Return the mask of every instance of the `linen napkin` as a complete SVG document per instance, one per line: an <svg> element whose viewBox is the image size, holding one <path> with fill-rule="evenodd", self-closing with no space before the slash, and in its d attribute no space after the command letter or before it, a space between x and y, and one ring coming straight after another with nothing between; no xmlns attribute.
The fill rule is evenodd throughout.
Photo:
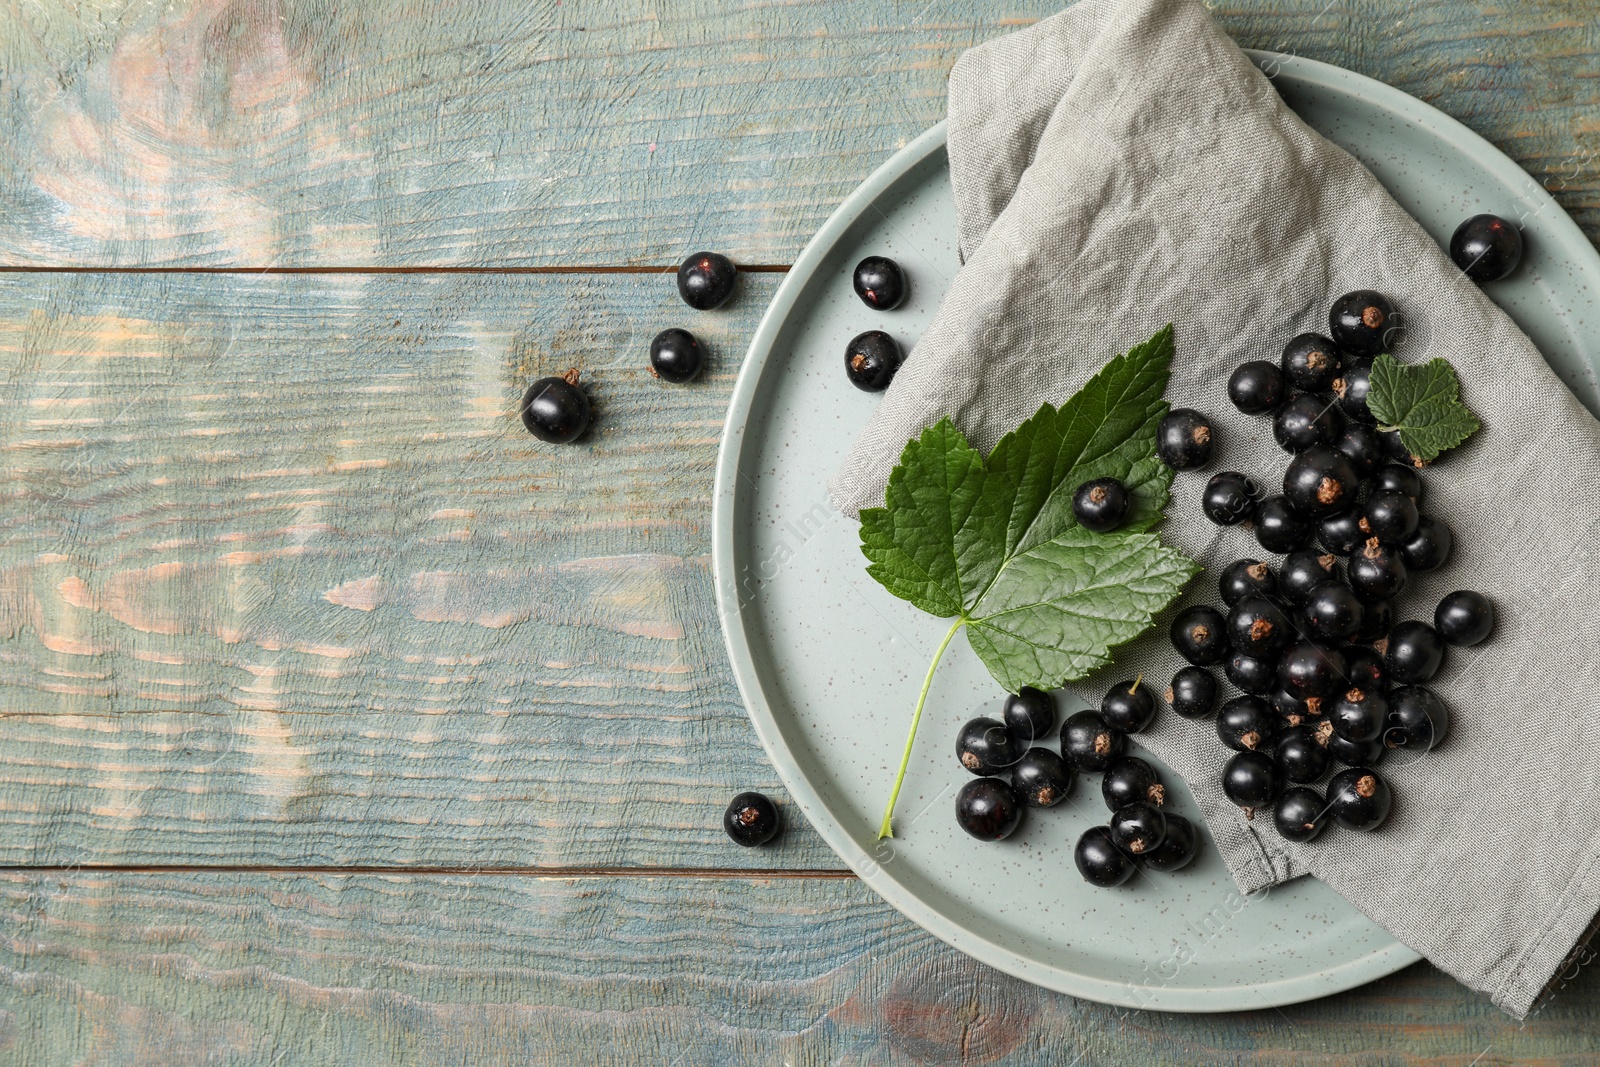
<svg viewBox="0 0 1600 1067"><path fill-rule="evenodd" d="M1506 315L1476 288L1358 161L1305 126L1200 4L1185 0L1087 0L1031 28L966 52L949 83L949 155L964 266L829 490L844 513L882 503L887 477L909 438L947 414L985 451L1046 400L1060 404L1108 359L1173 321L1177 347L1168 399L1210 414L1220 443L1206 470L1178 473L1162 536L1208 566L1182 603L1216 602L1219 567L1244 556L1269 559L1246 530L1210 525L1197 504L1208 475L1231 468L1276 485L1288 458L1271 439L1270 420L1240 415L1225 398L1226 375L1244 359L1277 359L1285 341L1301 331L1327 332L1327 309L1339 293L1370 287L1391 296L1409 324L1401 361L1447 356L1483 429L1424 473L1423 508L1456 531L1456 553L1441 571L1413 576L1396 616L1429 620L1440 596L1458 587L1482 590L1498 605L1498 629L1483 646L1451 650L1434 687L1454 712L1450 736L1423 759L1380 766L1395 789L1394 813L1371 834L1332 829L1311 844L1286 843L1263 816L1248 820L1222 796L1217 776L1227 756L1209 722L1189 722L1167 711L1138 740L1188 780L1238 886L1247 892L1311 873L1444 970L1519 1017L1528 1011L1600 910L1600 741L1595 728L1600 690L1600 554L1600 428ZM1118 652L1118 666L1073 692L1095 704L1115 672L1165 680L1183 664L1167 642L1165 618L1154 633Z"/></svg>

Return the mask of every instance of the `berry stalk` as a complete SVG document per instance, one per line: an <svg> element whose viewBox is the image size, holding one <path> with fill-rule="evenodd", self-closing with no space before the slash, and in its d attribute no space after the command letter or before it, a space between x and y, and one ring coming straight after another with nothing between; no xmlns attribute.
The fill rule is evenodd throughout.
<svg viewBox="0 0 1600 1067"><path fill-rule="evenodd" d="M921 717L935 672L948 646L958 631L968 620L963 616L957 618L940 643L927 672L917 701L901 761L879 830L878 839L893 838L891 819L908 766Z"/></svg>

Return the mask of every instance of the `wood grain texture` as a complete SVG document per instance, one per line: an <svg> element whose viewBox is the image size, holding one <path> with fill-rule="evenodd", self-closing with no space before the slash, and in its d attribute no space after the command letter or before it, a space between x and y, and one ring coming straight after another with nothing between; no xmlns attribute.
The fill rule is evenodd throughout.
<svg viewBox="0 0 1600 1067"><path fill-rule="evenodd" d="M1600 976L1585 970L1543 1011L1520 1026L1425 965L1316 1004L1213 1016L1148 1013L1101 1006L1040 990L975 963L903 920L857 881L801 881L213 874L10 874L0 875L0 910L9 934L0 945L0 1059L19 1067L71 1064L405 1065L656 1064L660 1067L782 1065L1158 1065L1269 1064L1588 1065L1600 1054L1600 1039L1587 1024L1600 1000Z"/></svg>
<svg viewBox="0 0 1600 1067"><path fill-rule="evenodd" d="M721 807L741 788L782 792L754 737L726 662L709 573L709 500L721 420L739 354L777 279L748 276L729 311L696 314L680 304L671 276L390 277L0 275L0 670L0 861L11 864L158 863L839 867L801 818L777 847L735 848L720 830ZM572 365L583 368L597 412L593 431L575 447L540 445L515 417L525 383ZM668 324L693 326L713 352L709 374L687 387L662 384L647 372L648 338Z"/></svg>
<svg viewBox="0 0 1600 1067"><path fill-rule="evenodd" d="M110 0L92 5L44 0L0 14L0 144L0 264L117 265L272 265L667 264L706 244L750 262L788 263L842 197L899 146L943 116L946 73L962 49L1058 10L1063 0L790 0L732 5L711 0L578 0L533 5L480 0L457 3L328 4L323 0ZM1338 63L1411 92L1470 125L1525 165L1592 233L1600 232L1600 46L1591 0L1544 0L1538 4L1263 0L1217 2L1217 18L1241 43Z"/></svg>

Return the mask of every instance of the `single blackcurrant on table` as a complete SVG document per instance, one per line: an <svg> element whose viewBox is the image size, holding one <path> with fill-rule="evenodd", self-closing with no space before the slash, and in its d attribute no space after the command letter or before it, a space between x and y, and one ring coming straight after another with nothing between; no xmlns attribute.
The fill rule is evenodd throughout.
<svg viewBox="0 0 1600 1067"><path fill-rule="evenodd" d="M1384 654L1385 669L1392 683L1404 685L1417 685L1429 682L1443 662L1445 644L1439 633L1430 625L1417 621L1405 621L1395 625L1389 633Z"/></svg>
<svg viewBox="0 0 1600 1067"><path fill-rule="evenodd" d="M1385 746L1391 749L1403 748L1418 752L1429 751L1443 740L1448 732L1450 719L1448 708L1439 697L1430 690L1419 686L1407 686L1393 690L1389 695L1389 714L1383 738Z"/></svg>
<svg viewBox="0 0 1600 1067"><path fill-rule="evenodd" d="M1302 697L1331 697L1344 681L1346 671L1342 654L1336 650L1322 647L1307 641L1303 641L1290 646L1279 661L1279 684L1286 691Z"/></svg>
<svg viewBox="0 0 1600 1067"><path fill-rule="evenodd" d="M698 310L712 310L724 304L732 295L738 270L727 256L715 252L703 251L694 253L683 261L677 272L677 284L680 295L686 304Z"/></svg>
<svg viewBox="0 0 1600 1067"><path fill-rule="evenodd" d="M1225 746L1236 751L1251 751L1270 750L1279 726L1278 718L1269 704L1256 695L1246 695L1226 701L1218 713L1216 727L1219 738Z"/></svg>
<svg viewBox="0 0 1600 1067"><path fill-rule="evenodd" d="M1298 513L1284 496L1272 496L1261 502L1257 507L1254 524L1257 541L1267 551L1277 553L1288 553L1305 546L1309 540L1312 528L1310 521Z"/></svg>
<svg viewBox="0 0 1600 1067"><path fill-rule="evenodd" d="M1029 808L1048 808L1057 805L1069 795L1075 780L1075 773L1070 765L1057 753L1042 747L1034 747L1027 750L1011 768L1011 784Z"/></svg>
<svg viewBox="0 0 1600 1067"><path fill-rule="evenodd" d="M958 732L955 747L957 758L963 768L977 776L991 776L999 774L1011 767L1022 754L1025 744L1012 734L1000 720L987 717L976 717L966 722Z"/></svg>
<svg viewBox="0 0 1600 1067"><path fill-rule="evenodd" d="M1294 638L1295 632L1283 609L1272 600L1265 597L1251 596L1243 599L1233 606L1226 619L1228 640L1232 650L1257 658L1273 657Z"/></svg>
<svg viewBox="0 0 1600 1067"><path fill-rule="evenodd" d="M1122 756L1107 768L1101 782L1102 797L1110 811L1114 812L1132 803L1144 803L1162 807L1166 800L1165 788L1155 770L1147 761L1135 756Z"/></svg>
<svg viewBox="0 0 1600 1067"><path fill-rule="evenodd" d="M1376 537L1384 543L1403 546L1415 534L1419 521L1416 503L1409 495L1393 490L1371 492L1362 505L1361 525L1364 533Z"/></svg>
<svg viewBox="0 0 1600 1067"><path fill-rule="evenodd" d="M1107 825L1114 845L1136 858L1156 848L1164 841L1166 833L1166 817L1160 808L1146 802L1133 802L1113 812Z"/></svg>
<svg viewBox="0 0 1600 1067"><path fill-rule="evenodd" d="M1374 829L1388 817L1392 804L1392 795L1389 785L1369 767L1353 767L1334 776L1328 784L1327 803L1331 814L1340 825L1350 830L1365 831Z"/></svg>
<svg viewBox="0 0 1600 1067"><path fill-rule="evenodd" d="M1357 290L1340 297L1331 307L1329 319L1331 337L1341 350L1354 355L1369 357L1389 350L1393 332L1398 325L1393 305L1386 297L1372 290Z"/></svg>
<svg viewBox="0 0 1600 1067"><path fill-rule="evenodd" d="M546 443L563 444L573 442L582 435L589 425L591 414L589 399L579 383L579 372L576 368L567 370L566 375L540 378L532 383L524 394L521 405L521 417L526 430Z"/></svg>
<svg viewBox="0 0 1600 1067"><path fill-rule="evenodd" d="M1289 840L1303 842L1316 838L1326 827L1329 813L1325 799L1315 790L1305 786L1297 786L1286 790L1279 798L1274 808L1274 825L1280 835Z"/></svg>
<svg viewBox="0 0 1600 1067"><path fill-rule="evenodd" d="M1102 772L1125 752L1126 740L1123 733L1105 723L1097 712L1081 711L1067 718L1062 727L1060 747L1063 758L1077 770L1087 772Z"/></svg>
<svg viewBox="0 0 1600 1067"><path fill-rule="evenodd" d="M1166 817L1166 834L1162 844L1141 856L1138 862L1146 868L1163 872L1172 872L1187 866L1195 857L1199 851L1200 838L1191 821L1182 816L1168 813Z"/></svg>
<svg viewBox="0 0 1600 1067"><path fill-rule="evenodd" d="M1343 423L1334 404L1313 394L1304 393L1296 396L1278 408L1274 417L1273 436L1280 446L1287 451L1298 453L1318 445L1331 446L1337 442Z"/></svg>
<svg viewBox="0 0 1600 1067"><path fill-rule="evenodd" d="M1247 596L1262 596L1271 597L1277 593L1278 587L1277 577L1269 565L1256 559L1247 558L1233 562L1226 567L1219 578L1219 592L1224 602L1231 607Z"/></svg>
<svg viewBox="0 0 1600 1067"><path fill-rule="evenodd" d="M848 342L844 358L847 375L856 388L870 392L882 391L889 386L902 361L902 354L898 343L887 333L877 330L870 330L857 335Z"/></svg>
<svg viewBox="0 0 1600 1067"><path fill-rule="evenodd" d="M1343 453L1324 445L1316 445L1302 451L1289 463L1282 480L1283 494L1299 513L1313 519L1321 519L1347 510L1354 505L1359 491L1359 480L1354 467Z"/></svg>
<svg viewBox="0 0 1600 1067"><path fill-rule="evenodd" d="M1368 402L1372 361L1368 359L1353 359L1347 362L1340 376L1333 384L1332 391L1337 399L1338 409L1344 416L1357 422L1371 425L1376 423L1376 418L1371 413Z"/></svg>
<svg viewBox="0 0 1600 1067"><path fill-rule="evenodd" d="M1234 651L1224 662L1224 672L1230 682L1245 693L1259 695L1271 693L1276 685L1276 660L1272 658L1258 658Z"/></svg>
<svg viewBox="0 0 1600 1067"><path fill-rule="evenodd" d="M1315 641L1330 644L1340 644L1353 638L1360 628L1366 609L1349 585L1336 581L1328 581L1318 585L1311 591L1301 609L1301 619L1306 635Z"/></svg>
<svg viewBox="0 0 1600 1067"><path fill-rule="evenodd" d="M650 367L652 374L664 381L677 384L691 381L700 374L705 361L704 352L697 338L686 329L670 328L659 332L651 342L649 353Z"/></svg>
<svg viewBox="0 0 1600 1067"><path fill-rule="evenodd" d="M1102 533L1109 532L1121 526L1127 517L1131 508L1131 497L1125 485L1118 479L1107 477L1090 480L1081 484L1074 493L1072 504L1073 515L1080 525L1093 532Z"/></svg>
<svg viewBox="0 0 1600 1067"><path fill-rule="evenodd" d="M1474 646L1486 640L1494 628L1496 615L1492 602L1481 593L1468 590L1459 590L1446 595L1437 606L1434 616L1434 627L1442 639L1452 645L1463 647Z"/></svg>
<svg viewBox="0 0 1600 1067"><path fill-rule="evenodd" d="M986 777L968 781L956 796L956 820L959 826L973 837L988 841L1000 840L1010 835L1022 822L1025 805L1015 789L1002 778Z"/></svg>
<svg viewBox="0 0 1600 1067"><path fill-rule="evenodd" d="M894 260L881 256L868 256L857 264L853 273L852 283L855 293L868 306L881 311L893 310L902 302L907 292L906 278L902 269Z"/></svg>
<svg viewBox="0 0 1600 1067"><path fill-rule="evenodd" d="M742 792L734 797L725 811L723 822L724 828L731 839L742 846L753 847L766 843L778 834L781 827L781 819L777 806L768 798L759 792Z"/></svg>
<svg viewBox="0 0 1600 1067"><path fill-rule="evenodd" d="M1223 791L1230 801L1243 809L1247 818L1253 818L1254 810L1272 803L1282 787L1282 775L1273 759L1261 751L1239 751L1224 766L1222 773Z"/></svg>
<svg viewBox="0 0 1600 1067"><path fill-rule="evenodd" d="M1374 475L1388 460L1387 452L1378 432L1371 426L1358 422L1350 422L1345 425L1334 445L1350 462L1358 478L1367 479Z"/></svg>
<svg viewBox="0 0 1600 1067"><path fill-rule="evenodd" d="M1180 669L1174 676L1166 694L1167 703L1179 715L1188 719L1201 719L1209 717L1214 710L1218 693L1218 684L1214 675L1204 667L1190 665Z"/></svg>
<svg viewBox="0 0 1600 1067"><path fill-rule="evenodd" d="M1347 571L1347 580L1359 599L1366 603L1385 601L1397 595L1406 584L1407 572L1397 547L1383 544L1378 537L1369 537L1350 554Z"/></svg>
<svg viewBox="0 0 1600 1067"><path fill-rule="evenodd" d="M1265 414L1274 410L1288 395L1284 373L1280 368L1265 360L1253 360L1241 364L1230 376L1227 388L1230 399L1241 412L1252 415Z"/></svg>
<svg viewBox="0 0 1600 1067"><path fill-rule="evenodd" d="M1323 519L1316 525L1316 540L1325 550L1343 556L1347 555L1367 539L1367 535L1362 532L1359 525L1360 513L1353 509L1346 512Z"/></svg>
<svg viewBox="0 0 1600 1067"><path fill-rule="evenodd" d="M1291 607L1303 605L1313 589L1327 582L1338 578L1337 557L1327 552L1320 552L1313 549L1300 549L1289 554L1280 566L1278 574L1278 598Z"/></svg>
<svg viewBox="0 0 1600 1067"><path fill-rule="evenodd" d="M1225 617L1214 608L1204 605L1187 608L1178 614L1171 625L1170 638L1176 650L1190 662L1198 666L1208 666L1221 662L1229 651Z"/></svg>
<svg viewBox="0 0 1600 1067"><path fill-rule="evenodd" d="M1513 223L1492 214L1479 214L1466 219L1453 233L1449 246L1451 260L1472 280L1482 282L1499 280L1509 275L1519 265L1523 252L1522 232Z"/></svg>
<svg viewBox="0 0 1600 1067"><path fill-rule="evenodd" d="M1177 471L1202 467L1209 461L1213 446L1213 431L1209 420L1199 412L1191 409L1173 409L1162 419L1157 428L1156 453L1163 463Z"/></svg>
<svg viewBox="0 0 1600 1067"><path fill-rule="evenodd" d="M1237 472L1222 472L1215 475L1209 480L1202 493L1201 500L1202 511L1210 521L1219 525L1235 525L1251 520L1254 515L1257 503L1261 495L1260 490L1250 478Z"/></svg>
<svg viewBox="0 0 1600 1067"><path fill-rule="evenodd" d="M1421 573L1437 569L1447 561L1453 549L1453 535L1447 525L1440 521L1427 516L1420 516L1415 530L1410 538L1401 546L1401 557L1408 571Z"/></svg>
<svg viewBox="0 0 1600 1067"><path fill-rule="evenodd" d="M1274 758L1286 780L1295 783L1307 783L1316 781L1326 772L1331 762L1331 757L1326 747L1318 738L1314 729L1307 725L1302 724L1288 727L1279 733L1273 748Z"/></svg>
<svg viewBox="0 0 1600 1067"><path fill-rule="evenodd" d="M1336 695L1328 706L1327 715L1337 735L1353 742L1366 743L1381 737L1387 723L1390 705L1382 693L1353 687Z"/></svg>
<svg viewBox="0 0 1600 1067"><path fill-rule="evenodd" d="M1308 393L1326 393L1341 369L1341 357L1332 340L1314 333L1303 333L1293 338L1284 348L1281 359L1282 374L1295 389Z"/></svg>
<svg viewBox="0 0 1600 1067"><path fill-rule="evenodd" d="M1110 726L1126 733L1137 733L1148 727L1155 719L1157 711L1152 688L1143 683L1142 678L1116 683L1103 699L1101 706L1101 717Z"/></svg>
<svg viewBox="0 0 1600 1067"><path fill-rule="evenodd" d="M1054 729L1056 712L1053 698L1050 694L1034 687L1024 686L1015 694L1008 695L1003 706L1002 719L1013 737L1029 743L1047 736Z"/></svg>
<svg viewBox="0 0 1600 1067"><path fill-rule="evenodd" d="M1079 872L1088 883L1103 887L1114 887L1127 881L1136 871L1135 861L1115 845L1106 826L1095 826L1084 832L1075 846L1074 859Z"/></svg>

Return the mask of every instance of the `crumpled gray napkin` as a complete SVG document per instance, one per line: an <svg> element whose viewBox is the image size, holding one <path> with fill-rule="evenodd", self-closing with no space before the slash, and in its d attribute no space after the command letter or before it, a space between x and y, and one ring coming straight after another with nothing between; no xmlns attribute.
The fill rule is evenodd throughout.
<svg viewBox="0 0 1600 1067"><path fill-rule="evenodd" d="M1209 474L1235 468L1274 485L1286 462L1265 420L1240 415L1225 398L1226 374L1244 359L1276 359L1288 337L1305 330L1326 331L1326 310L1337 294L1369 286L1392 296L1410 325L1400 358L1449 357L1484 429L1425 473L1424 512L1446 519L1458 536L1454 557L1441 571L1413 577L1397 616L1428 619L1441 594L1462 587L1485 591L1499 606L1498 632L1477 649L1452 649L1434 686L1454 711L1450 738L1421 761L1384 764L1397 798L1389 822L1374 834L1332 830L1306 846L1284 842L1261 815L1249 822L1221 795L1217 774L1227 755L1211 727L1167 713L1139 740L1189 781L1239 887L1247 892L1310 872L1431 961L1517 1016L1526 1013L1600 910L1600 744L1593 729L1600 692L1600 555L1600 429L1509 318L1458 273L1437 245L1356 160L1306 127L1200 5L1189 0L1086 0L1034 27L966 52L949 79L949 153L964 266L831 487L833 503L847 514L882 502L887 476L909 437L947 414L985 451L1045 400L1061 403L1113 354L1175 322L1178 354L1168 398L1211 414L1221 442L1206 471L1179 473L1162 535L1212 568L1194 582L1184 602L1217 602L1216 568L1242 556L1265 557L1248 531L1211 526L1196 503ZM1182 665L1164 635L1160 630L1118 653L1121 670L1164 680ZM1096 702L1109 674L1075 692Z"/></svg>

